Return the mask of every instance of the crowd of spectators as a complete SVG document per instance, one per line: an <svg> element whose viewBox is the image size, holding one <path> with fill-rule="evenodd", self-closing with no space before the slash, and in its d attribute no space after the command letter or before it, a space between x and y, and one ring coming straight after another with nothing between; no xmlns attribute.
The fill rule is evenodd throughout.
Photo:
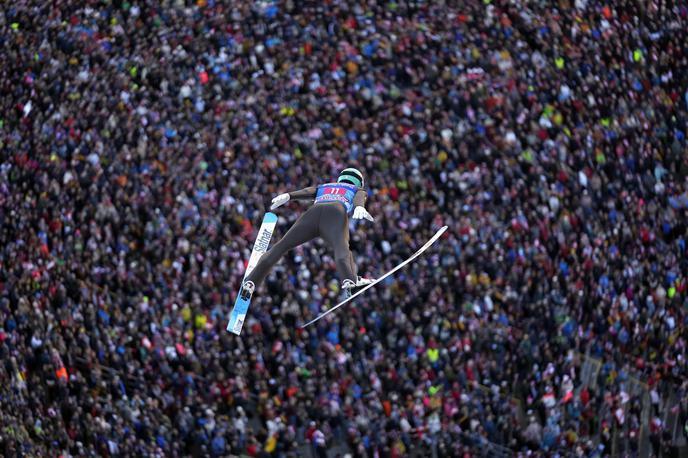
<svg viewBox="0 0 688 458"><path fill-rule="evenodd" d="M688 4L678 1L464 1L287 0L283 1L158 0L14 1L3 4L0 26L0 456L157 456L298 455L305 441L319 457L341 443L355 456L402 456L411 453L472 457L496 444L521 454L609 455L614 428L641 435L642 397L629 391L630 376L660 393L687 388L688 239ZM302 331L296 326L336 302L340 294L330 251L322 242L309 243L288 254L256 295L240 338L224 330L266 202L274 195L329 180L348 165L364 170L369 188L368 208L376 223L352 223L352 247L361 273L375 277L404 259L446 223L450 232L426 255L334 316ZM587 386L581 376L584 355L601 360L604 383ZM278 238L304 208L292 203L279 211ZM660 412L653 412L652 449L665 445Z"/></svg>

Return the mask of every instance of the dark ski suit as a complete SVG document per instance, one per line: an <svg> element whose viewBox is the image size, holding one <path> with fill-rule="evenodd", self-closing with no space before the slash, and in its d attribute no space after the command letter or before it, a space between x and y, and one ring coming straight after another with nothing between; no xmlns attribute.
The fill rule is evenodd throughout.
<svg viewBox="0 0 688 458"><path fill-rule="evenodd" d="M250 274L246 277L245 281L252 281L257 289L271 269L286 252L317 237L322 237L334 250L337 271L341 281L348 279L356 282L357 276L357 271L349 245L348 215L352 213L355 207L365 205L367 195L364 189L348 183L328 183L322 185L305 188L301 190L289 193L290 200L314 200L314 204L305 211L281 239L269 250L262 257Z"/></svg>

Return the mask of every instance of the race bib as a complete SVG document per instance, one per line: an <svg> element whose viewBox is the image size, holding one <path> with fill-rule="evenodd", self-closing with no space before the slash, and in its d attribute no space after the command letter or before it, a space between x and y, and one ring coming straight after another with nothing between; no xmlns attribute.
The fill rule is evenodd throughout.
<svg viewBox="0 0 688 458"><path fill-rule="evenodd" d="M353 210L353 203L354 197L358 189L355 185L344 183L330 183L318 186L315 199L315 203L330 202L341 202L345 207L348 214Z"/></svg>

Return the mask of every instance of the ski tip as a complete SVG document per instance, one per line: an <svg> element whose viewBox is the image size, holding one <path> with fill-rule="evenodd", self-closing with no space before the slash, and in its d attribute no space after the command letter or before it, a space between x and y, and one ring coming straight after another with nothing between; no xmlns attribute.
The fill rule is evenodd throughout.
<svg viewBox="0 0 688 458"><path fill-rule="evenodd" d="M240 335L243 325L243 318L241 318L237 320L229 323L226 329L227 331L232 333L236 335Z"/></svg>
<svg viewBox="0 0 688 458"><path fill-rule="evenodd" d="M277 216L276 214L271 212L266 212L262 221L270 223L271 222L277 222L278 217Z"/></svg>
<svg viewBox="0 0 688 458"><path fill-rule="evenodd" d="M238 299L238 303L232 311L229 321L227 325L226 330L237 335L240 335L247 314L246 312L248 308L248 302L244 301L240 302ZM239 306L239 310L237 310L237 305Z"/></svg>
<svg viewBox="0 0 688 458"><path fill-rule="evenodd" d="M298 325L298 328L302 330L317 322L326 316L331 312L327 311L322 314L311 320L300 325Z"/></svg>
<svg viewBox="0 0 688 458"><path fill-rule="evenodd" d="M320 317L305 323L298 326L298 328L302 330L307 328L309 326L317 321L323 317Z"/></svg>

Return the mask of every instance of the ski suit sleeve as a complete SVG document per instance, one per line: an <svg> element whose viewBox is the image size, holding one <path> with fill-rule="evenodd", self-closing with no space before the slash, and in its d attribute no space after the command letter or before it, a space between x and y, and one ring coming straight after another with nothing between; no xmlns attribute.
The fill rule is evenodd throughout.
<svg viewBox="0 0 688 458"><path fill-rule="evenodd" d="M353 204L354 208L359 206L363 206L364 208L367 198L367 193L364 188L359 188L354 197L354 201Z"/></svg>
<svg viewBox="0 0 688 458"><path fill-rule="evenodd" d="M289 192L290 199L301 200L305 200L314 199L316 195L317 189L314 185L300 190Z"/></svg>

